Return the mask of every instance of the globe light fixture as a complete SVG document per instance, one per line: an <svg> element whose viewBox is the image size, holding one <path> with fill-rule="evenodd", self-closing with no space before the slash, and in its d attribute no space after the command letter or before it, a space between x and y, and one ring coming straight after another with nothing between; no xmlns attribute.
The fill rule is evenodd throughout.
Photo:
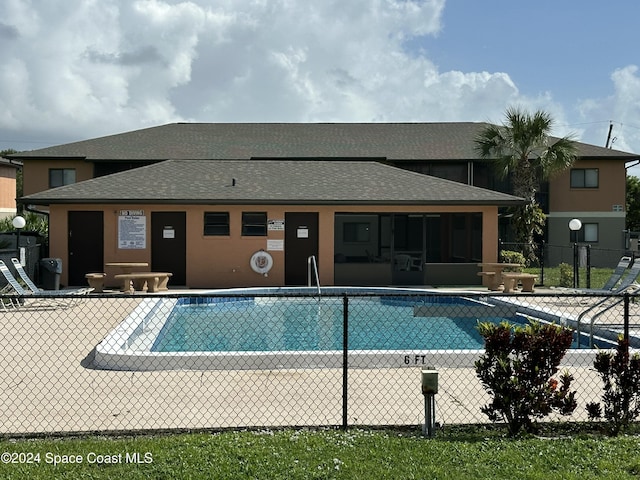
<svg viewBox="0 0 640 480"><path fill-rule="evenodd" d="M26 221L23 217L18 215L13 218L12 223L14 227L18 230L19 230L25 227L26 223Z"/></svg>

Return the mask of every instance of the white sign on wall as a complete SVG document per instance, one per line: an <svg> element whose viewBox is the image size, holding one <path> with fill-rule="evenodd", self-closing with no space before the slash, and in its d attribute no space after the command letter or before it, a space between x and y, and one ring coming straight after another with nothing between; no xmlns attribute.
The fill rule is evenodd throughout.
<svg viewBox="0 0 640 480"><path fill-rule="evenodd" d="M270 239L272 240L267 240L267 250L270 251L284 251L284 240L280 239Z"/></svg>
<svg viewBox="0 0 640 480"><path fill-rule="evenodd" d="M284 231L285 229L284 219L271 219L269 220L268 221L268 230L271 231Z"/></svg>
<svg viewBox="0 0 640 480"><path fill-rule="evenodd" d="M146 217L143 215L120 215L118 218L118 249L146 249Z"/></svg>
<svg viewBox="0 0 640 480"><path fill-rule="evenodd" d="M166 239L174 239L175 237L175 231L174 227L170 226L164 226L163 229L163 238Z"/></svg>

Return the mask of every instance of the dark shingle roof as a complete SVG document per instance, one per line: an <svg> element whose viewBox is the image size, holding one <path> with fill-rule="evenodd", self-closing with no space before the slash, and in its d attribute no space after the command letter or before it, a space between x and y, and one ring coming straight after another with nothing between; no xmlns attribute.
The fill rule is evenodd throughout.
<svg viewBox="0 0 640 480"><path fill-rule="evenodd" d="M151 165L41 192L24 197L23 202L42 205L64 203L123 203L242 204L306 204L449 205L510 205L520 203L520 199L514 196L408 171L373 161L279 160L168 160Z"/></svg>
<svg viewBox="0 0 640 480"><path fill-rule="evenodd" d="M85 158L90 161L119 160L214 159L272 158L359 158L399 160L469 160L479 158L473 141L486 123L456 122L452 123L176 123L15 154L13 158ZM628 160L636 159L636 155L586 144L578 143L580 156Z"/></svg>

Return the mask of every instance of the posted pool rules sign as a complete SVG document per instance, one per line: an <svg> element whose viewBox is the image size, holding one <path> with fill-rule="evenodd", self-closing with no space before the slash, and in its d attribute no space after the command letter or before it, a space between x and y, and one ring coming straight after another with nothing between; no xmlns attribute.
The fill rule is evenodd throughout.
<svg viewBox="0 0 640 480"><path fill-rule="evenodd" d="M142 249L146 248L146 217L143 210L121 210L118 219L118 249Z"/></svg>

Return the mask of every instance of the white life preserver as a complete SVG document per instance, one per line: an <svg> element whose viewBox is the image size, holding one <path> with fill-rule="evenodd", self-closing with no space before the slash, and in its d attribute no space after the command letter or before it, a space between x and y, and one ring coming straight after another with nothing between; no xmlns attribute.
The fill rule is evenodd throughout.
<svg viewBox="0 0 640 480"><path fill-rule="evenodd" d="M273 258L267 251L261 250L252 255L250 261L250 265L253 270L257 273L267 276L273 265Z"/></svg>

